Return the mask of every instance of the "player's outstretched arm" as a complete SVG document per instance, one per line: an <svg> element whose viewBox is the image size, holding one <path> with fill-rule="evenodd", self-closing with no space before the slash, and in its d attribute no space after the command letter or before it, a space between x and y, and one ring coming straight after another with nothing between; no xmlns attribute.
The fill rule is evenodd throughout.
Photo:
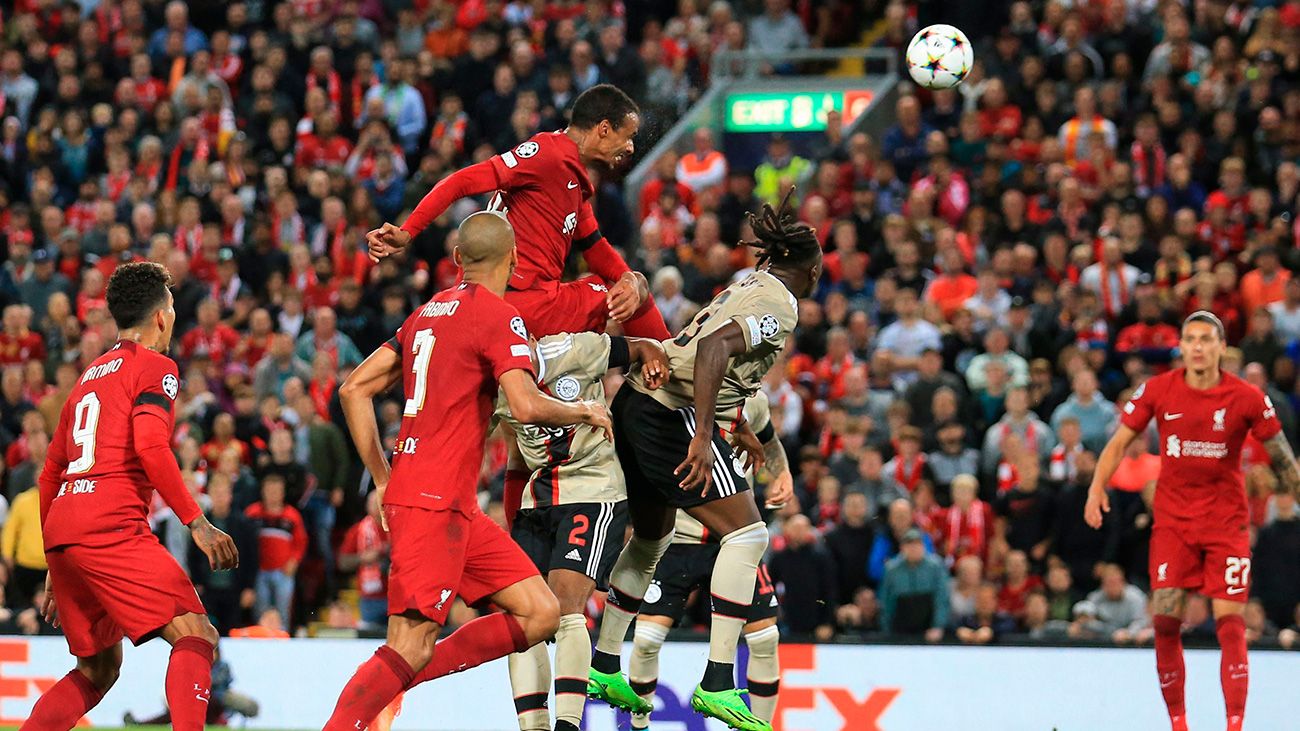
<svg viewBox="0 0 1300 731"><path fill-rule="evenodd" d="M604 433L607 439L612 440L612 428L607 408L602 402L590 401L564 402L541 393L529 372L521 369L513 369L502 374L499 379L501 390L505 394L511 413L518 422L555 427L584 424Z"/></svg>
<svg viewBox="0 0 1300 731"><path fill-rule="evenodd" d="M497 175L490 161L484 161L460 170L442 179L422 199L400 228L389 223L369 232L366 238L371 258L376 261L403 248L449 208L451 204L463 197L491 192L499 186Z"/></svg>
<svg viewBox="0 0 1300 731"><path fill-rule="evenodd" d="M1129 444L1137 437L1139 433L1121 423L1099 456L1085 507L1085 520L1093 529L1099 529L1103 522L1103 514L1110 511L1109 498L1106 490Z"/></svg>
<svg viewBox="0 0 1300 731"><path fill-rule="evenodd" d="M364 465L370 473L382 501L383 493L389 481L390 467L384 452L376 417L373 399L393 386L401 378L401 356L392 348L386 345L377 349L351 373L339 390L340 401L350 433Z"/></svg>
<svg viewBox="0 0 1300 731"><path fill-rule="evenodd" d="M1300 467L1297 463L1296 457L1284 433L1280 431L1264 442L1265 448L1270 456L1272 465L1280 484L1294 496L1300 497Z"/></svg>
<svg viewBox="0 0 1300 731"><path fill-rule="evenodd" d="M635 364L641 364L642 374L647 386L652 390L660 387L668 378L670 374L670 368L666 353L661 343L652 339L642 338L626 337L629 353L629 362Z"/></svg>
<svg viewBox="0 0 1300 731"><path fill-rule="evenodd" d="M697 340L694 370L695 435L692 439L686 458L674 472L682 479L680 487L687 490L699 489L702 494L707 493L712 481L711 475L714 459L711 442L715 424L716 399L730 358L746 351L746 340L742 328L732 320L712 333Z"/></svg>

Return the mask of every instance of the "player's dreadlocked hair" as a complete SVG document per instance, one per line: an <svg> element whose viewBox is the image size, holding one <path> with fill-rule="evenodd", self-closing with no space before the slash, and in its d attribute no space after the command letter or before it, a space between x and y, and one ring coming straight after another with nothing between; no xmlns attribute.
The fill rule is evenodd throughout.
<svg viewBox="0 0 1300 731"><path fill-rule="evenodd" d="M789 208L789 201L795 189L791 187L776 210L765 202L759 215L748 213L747 217L755 236L755 241L741 241L742 244L759 249L758 263L770 262L775 266L802 266L812 263L821 252L821 247L813 228L805 223L797 222L794 214Z"/></svg>

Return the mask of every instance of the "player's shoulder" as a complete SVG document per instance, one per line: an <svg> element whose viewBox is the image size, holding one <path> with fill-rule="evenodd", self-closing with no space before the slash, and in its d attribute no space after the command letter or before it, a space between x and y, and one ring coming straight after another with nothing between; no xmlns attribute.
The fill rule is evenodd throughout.
<svg viewBox="0 0 1300 731"><path fill-rule="evenodd" d="M1130 397L1131 402L1143 399L1158 399L1168 392L1172 388L1176 388L1178 384L1183 382L1183 369L1179 368L1152 376L1136 387Z"/></svg>
<svg viewBox="0 0 1300 731"><path fill-rule="evenodd" d="M1234 398L1242 399L1248 401L1255 402L1267 398L1266 394L1259 388L1239 376L1225 371L1222 376L1224 385Z"/></svg>
<svg viewBox="0 0 1300 731"><path fill-rule="evenodd" d="M517 163L535 158L546 158L556 155L563 155L566 150L559 137L564 136L562 132L549 131L536 134L507 151L501 154L508 164L512 162Z"/></svg>

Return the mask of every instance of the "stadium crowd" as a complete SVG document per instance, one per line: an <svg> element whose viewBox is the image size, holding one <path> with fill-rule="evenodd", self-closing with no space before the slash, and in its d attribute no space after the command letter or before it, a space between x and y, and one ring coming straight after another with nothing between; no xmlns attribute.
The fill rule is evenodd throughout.
<svg viewBox="0 0 1300 731"><path fill-rule="evenodd" d="M824 237L827 267L816 297L799 303L800 329L766 386L800 499L771 514L770 572L782 595L784 629L804 637L885 636L982 643L1004 638L1149 642L1146 552L1159 445L1139 441L1116 474L1107 526L1096 532L1082 522L1087 484L1122 403L1145 378L1177 365L1178 322L1191 311L1210 308L1229 326L1228 368L1268 392L1293 443L1300 400L1300 256L1300 1L1033 3L1017 0L955 22L976 42L976 68L956 91L906 91L884 136L842 135L837 115L815 145L775 136L756 170L731 168L708 130L696 131L687 150L661 158L632 211L610 171L591 171L601 229L649 279L672 330L754 261L740 248L747 212L806 175L799 212ZM2 630L52 632L36 620L45 575L34 487L60 408L83 366L115 342L103 289L117 263L147 258L165 264L174 279L181 384L174 447L183 472L214 524L233 535L244 558L237 572L209 573L178 521L159 505L151 520L162 541L183 560L221 632L277 633L317 621L339 628L382 622L386 542L338 405L337 385L425 296L454 282L454 223L487 201L463 201L416 239L407 257L368 261L363 234L383 221L398 221L442 175L563 125L566 107L581 89L611 81L643 104L643 151L708 85L711 58L718 50L843 45L881 19L880 45L901 53L917 27L936 20L932 4L785 1L652 3L561 0L304 0L210 4L134 0L4 2L0 42L0 305L0 433L5 501ZM1256 537L1249 635L1294 645L1300 634L1300 515L1294 495L1275 494L1267 454L1255 444L1244 465ZM495 440L483 469L483 505L498 515L505 446ZM1190 604L1185 633L1213 638L1207 601ZM395 436L401 409L394 400L380 406L384 433Z"/></svg>

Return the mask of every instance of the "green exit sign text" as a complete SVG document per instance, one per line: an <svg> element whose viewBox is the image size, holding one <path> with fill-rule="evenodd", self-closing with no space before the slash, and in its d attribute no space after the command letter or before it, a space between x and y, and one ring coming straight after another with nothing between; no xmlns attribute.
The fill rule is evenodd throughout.
<svg viewBox="0 0 1300 731"><path fill-rule="evenodd" d="M849 91L771 92L741 93L728 96L726 100L726 132L761 132L820 131L826 128L828 111L835 110L842 114L842 123L847 126L868 108L873 95L869 90L851 90Z"/></svg>

